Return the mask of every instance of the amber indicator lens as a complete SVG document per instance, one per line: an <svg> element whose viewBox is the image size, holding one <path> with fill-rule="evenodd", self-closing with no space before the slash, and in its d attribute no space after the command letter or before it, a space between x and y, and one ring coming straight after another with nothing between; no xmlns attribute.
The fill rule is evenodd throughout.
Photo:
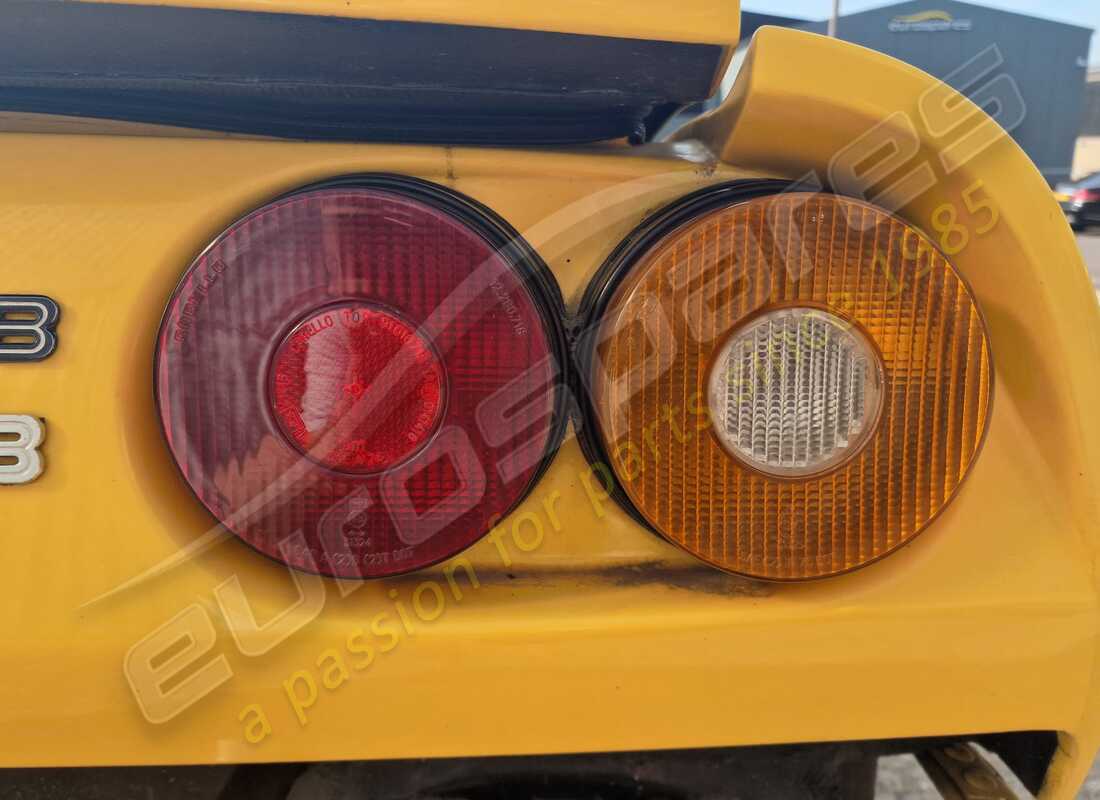
<svg viewBox="0 0 1100 800"><path fill-rule="evenodd" d="M794 580L835 575L872 562L911 541L951 500L975 459L987 425L991 395L990 350L982 317L965 282L931 240L912 226L866 203L833 195L793 192L746 200L707 211L651 240L643 251L627 253L601 307L590 360L592 403L603 453L633 507L663 536L709 563L726 570L765 579Z"/></svg>
<svg viewBox="0 0 1100 800"><path fill-rule="evenodd" d="M812 308L787 308L768 312L738 330L718 352L709 382L709 409L715 435L731 454L765 473L780 476L804 476L824 471L854 454L869 437L881 408L882 365L871 344L852 324L832 314Z"/></svg>

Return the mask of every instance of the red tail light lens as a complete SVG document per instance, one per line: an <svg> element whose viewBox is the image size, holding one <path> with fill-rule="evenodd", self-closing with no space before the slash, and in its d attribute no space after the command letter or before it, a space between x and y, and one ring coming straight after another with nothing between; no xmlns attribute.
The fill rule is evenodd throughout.
<svg viewBox="0 0 1100 800"><path fill-rule="evenodd" d="M190 267L168 305L157 344L156 387L161 421L171 453L196 496L223 525L255 549L298 568L341 577L376 577L405 572L448 558L473 542L523 497L554 451L562 428L560 303L542 267L511 231L481 208L437 187L405 179L373 178L367 182L315 188L287 196L248 215L219 237Z"/></svg>
<svg viewBox="0 0 1100 800"><path fill-rule="evenodd" d="M278 349L272 361L269 397L276 418L288 439L320 463L335 470L354 473L380 471L400 464L427 442L442 417L444 376L442 361L423 336L410 323L388 311L355 301L323 309L299 324ZM374 409L370 415L356 415L355 408L369 391L377 396L367 400ZM400 369L401 359L408 359L409 369Z"/></svg>
<svg viewBox="0 0 1100 800"><path fill-rule="evenodd" d="M1100 201L1100 190L1080 189L1073 194L1073 200L1077 202L1095 202Z"/></svg>

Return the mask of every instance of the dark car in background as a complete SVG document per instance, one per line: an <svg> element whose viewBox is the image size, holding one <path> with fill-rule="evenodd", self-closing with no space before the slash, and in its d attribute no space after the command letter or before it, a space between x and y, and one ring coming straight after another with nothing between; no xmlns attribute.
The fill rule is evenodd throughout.
<svg viewBox="0 0 1100 800"><path fill-rule="evenodd" d="M1100 225L1100 172L1093 173L1078 181L1058 185L1055 190L1062 208L1071 227L1076 231L1082 231L1090 225Z"/></svg>

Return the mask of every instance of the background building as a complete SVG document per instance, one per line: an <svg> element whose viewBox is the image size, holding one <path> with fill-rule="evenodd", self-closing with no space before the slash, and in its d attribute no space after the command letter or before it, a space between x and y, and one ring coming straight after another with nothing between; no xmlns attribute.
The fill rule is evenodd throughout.
<svg viewBox="0 0 1100 800"><path fill-rule="evenodd" d="M1051 183L1069 177L1074 170L1075 147L1082 126L1091 29L953 0L915 0L842 16L838 21L837 37L899 58L967 92L951 74L992 45L1004 60L996 72L1013 77L1027 108L1023 121L1010 132ZM745 12L743 48L747 46L750 34L762 24L777 24L826 34L827 21L803 21ZM736 56L722 88L727 92L742 58ZM1100 111L1093 111L1092 136L1100 136ZM1093 93L1100 91L1100 83L1095 83ZM1100 149L1100 137L1093 144Z"/></svg>
<svg viewBox="0 0 1100 800"><path fill-rule="evenodd" d="M1013 77L1026 104L1026 117L1011 133L1050 182L1070 176L1082 119L1084 82L1088 63L1091 29L952 0L915 0L840 17L837 37L889 54L953 84L949 75L988 47L995 46L1005 61L998 71ZM805 30L826 33L826 21L803 24Z"/></svg>

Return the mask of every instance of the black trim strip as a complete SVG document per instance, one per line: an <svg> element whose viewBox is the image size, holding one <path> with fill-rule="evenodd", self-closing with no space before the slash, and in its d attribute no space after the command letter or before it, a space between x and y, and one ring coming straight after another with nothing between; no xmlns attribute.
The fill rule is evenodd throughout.
<svg viewBox="0 0 1100 800"><path fill-rule="evenodd" d="M723 54L722 46L495 28L214 9L37 0L6 0L0 4L0 109L106 118L294 138L451 143L530 144L584 142L639 135L658 126L676 107L706 97Z"/></svg>

